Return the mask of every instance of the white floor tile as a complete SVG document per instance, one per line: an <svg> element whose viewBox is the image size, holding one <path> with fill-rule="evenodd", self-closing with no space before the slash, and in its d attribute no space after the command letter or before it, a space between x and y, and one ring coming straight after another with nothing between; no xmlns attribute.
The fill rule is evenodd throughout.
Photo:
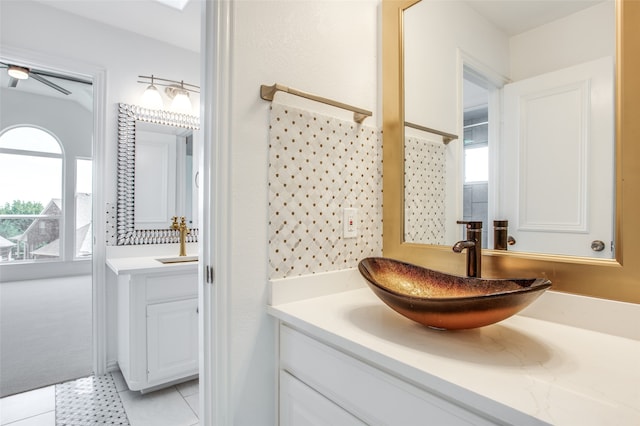
<svg viewBox="0 0 640 426"><path fill-rule="evenodd" d="M111 373L115 383L116 389L119 392L129 390L125 380L120 370L118 370Z"/></svg>
<svg viewBox="0 0 640 426"><path fill-rule="evenodd" d="M0 399L0 424L5 425L12 422L56 410L55 409L55 385L42 388L10 396Z"/></svg>
<svg viewBox="0 0 640 426"><path fill-rule="evenodd" d="M176 387L182 396L185 397L198 393L199 389L199 379L195 379L190 381L178 384Z"/></svg>
<svg viewBox="0 0 640 426"><path fill-rule="evenodd" d="M193 411L199 419L199 393L197 393L188 396L184 398Z"/></svg>
<svg viewBox="0 0 640 426"><path fill-rule="evenodd" d="M8 424L7 426L56 426L56 420L55 411L51 411L46 413L31 417Z"/></svg>
<svg viewBox="0 0 640 426"><path fill-rule="evenodd" d="M198 419L185 400L175 388L175 386L170 388L161 390L145 394L140 394L139 392L125 391L119 393L124 407L130 422L131 426L190 426L198 422Z"/></svg>

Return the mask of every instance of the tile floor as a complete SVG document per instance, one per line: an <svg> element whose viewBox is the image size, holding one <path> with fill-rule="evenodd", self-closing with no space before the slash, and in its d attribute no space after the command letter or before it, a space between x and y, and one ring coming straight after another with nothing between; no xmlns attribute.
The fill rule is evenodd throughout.
<svg viewBox="0 0 640 426"><path fill-rule="evenodd" d="M198 413L199 403L198 380L187 382L146 394L140 394L139 392L129 391L120 372L112 373L115 387L124 408L130 426L198 426ZM5 426L69 426L79 423L65 422L56 424L56 390L54 385L0 399L0 425ZM123 424L106 422L97 424Z"/></svg>

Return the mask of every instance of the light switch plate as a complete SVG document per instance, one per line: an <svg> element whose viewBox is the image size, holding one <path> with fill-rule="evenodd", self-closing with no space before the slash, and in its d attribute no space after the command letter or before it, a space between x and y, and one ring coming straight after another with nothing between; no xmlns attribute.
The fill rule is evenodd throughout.
<svg viewBox="0 0 640 426"><path fill-rule="evenodd" d="M357 215L358 210L355 208L343 208L343 238L355 238L358 236L357 225L358 224Z"/></svg>

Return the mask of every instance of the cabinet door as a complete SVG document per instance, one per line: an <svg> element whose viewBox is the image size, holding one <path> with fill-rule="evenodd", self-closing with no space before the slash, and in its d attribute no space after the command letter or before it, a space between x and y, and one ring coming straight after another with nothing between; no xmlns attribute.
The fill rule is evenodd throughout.
<svg viewBox="0 0 640 426"><path fill-rule="evenodd" d="M360 426L365 424L355 417L314 390L284 371L280 371L280 420L279 424L282 426L324 426L328 425L337 426L356 425Z"/></svg>
<svg viewBox="0 0 640 426"><path fill-rule="evenodd" d="M171 380L198 373L198 343L197 298L185 300L147 305L147 335L148 381L151 385L155 382Z"/></svg>

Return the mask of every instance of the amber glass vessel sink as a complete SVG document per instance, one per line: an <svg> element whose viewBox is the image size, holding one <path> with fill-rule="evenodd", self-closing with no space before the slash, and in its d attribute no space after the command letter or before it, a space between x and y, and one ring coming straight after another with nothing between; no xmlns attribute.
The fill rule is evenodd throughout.
<svg viewBox="0 0 640 426"><path fill-rule="evenodd" d="M487 279L456 276L387 258L367 258L360 261L358 268L375 294L390 307L406 317L426 326L441 329L467 329L480 327L495 323L516 314L532 302L551 286L551 281L542 278L520 279Z"/></svg>

